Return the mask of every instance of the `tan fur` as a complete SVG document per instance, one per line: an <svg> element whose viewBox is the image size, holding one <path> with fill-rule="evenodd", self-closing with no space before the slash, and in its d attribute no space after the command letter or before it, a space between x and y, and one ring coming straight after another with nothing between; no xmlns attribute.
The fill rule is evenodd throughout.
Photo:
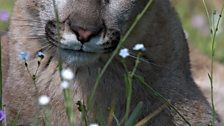
<svg viewBox="0 0 224 126"><path fill-rule="evenodd" d="M197 50L192 47L191 46L190 55L191 62L192 68L192 74L195 81L202 91L210 103L211 103L211 88L210 81L208 75L209 72L210 74L211 66L211 59L207 56ZM221 64L217 62L214 62L214 67L213 71L214 75L214 90L214 102L217 113L217 114L221 115L220 116L222 120L224 117L224 110L223 106L224 94L223 92L224 88L223 86L224 82L224 77L223 79L224 73L224 66Z"/></svg>
<svg viewBox="0 0 224 126"><path fill-rule="evenodd" d="M141 62L136 73L143 76L150 85L168 99L170 99L172 104L176 107L178 111L186 117L193 126L200 125L207 125L211 120L211 108L191 77L188 52L188 47L179 21L175 13L168 0L155 0L153 5L131 34L127 41L125 47L132 48L135 43L144 43L146 50L144 53L144 58L152 60L155 65ZM75 103L80 100L85 101L92 89L99 69L103 66L108 59L109 55L103 52L102 48L106 48L105 45L110 47L112 42L111 39L115 39L120 36L110 35L114 32L120 32L122 35L136 15L143 7L148 0L137 1L123 0L112 0L108 3L100 0L67 0L67 4L60 5L59 10L60 22L65 22L62 26L61 35L66 34L74 34L66 23L68 17L76 25L85 29L91 28L95 29L106 26L100 33L107 33L101 42L92 44L99 50L89 49L92 51L98 51L97 56L93 55L94 58L85 54L81 58L73 48L72 54L67 52L61 54L64 62L64 67L68 67L72 69L75 74L72 86L76 125L79 125L80 118L80 114ZM45 32L45 26L49 20L55 20L54 16L52 4L49 0L17 0L14 8L9 33L9 63L8 76L4 88L4 102L6 106L9 121L13 119L18 111L20 111L20 116L18 121L18 125L29 125L38 114L39 107L38 106L34 88L32 81L27 72L23 62L18 58L18 54L22 51L27 51L30 53L29 66L31 72L35 71L37 63L35 56L36 52L43 48L43 46L52 45L47 40ZM52 46L42 50L46 55L42 63L37 76L37 81L38 95L46 95L50 96L51 100L49 105L52 112L52 125L65 126L67 121L64 110L63 99L62 92L60 88L60 80L57 65L57 47ZM107 119L108 109L114 100L115 108L115 113L120 119L125 111L125 86L123 76L125 71L121 63L121 59L118 55L113 61L105 73L97 90L93 104L95 109L91 113L91 117L97 117L101 110ZM143 101L144 106L141 118L153 112L163 104L159 98L154 95L137 81L134 81L131 108L134 108L138 102ZM160 126L186 125L175 112L167 108L150 121L147 125ZM128 68L132 68L135 61L133 58L126 58ZM41 126L42 115L38 115ZM82 45L88 46L88 41ZM76 39L77 45L80 44ZM75 46L69 46L65 48L71 47Z"/></svg>

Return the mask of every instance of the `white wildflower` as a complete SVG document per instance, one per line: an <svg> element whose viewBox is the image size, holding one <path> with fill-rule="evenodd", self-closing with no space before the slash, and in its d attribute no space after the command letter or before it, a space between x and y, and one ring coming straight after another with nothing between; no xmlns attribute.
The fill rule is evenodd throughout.
<svg viewBox="0 0 224 126"><path fill-rule="evenodd" d="M40 105L47 105L49 103L50 99L48 96L44 95L43 95L41 96L40 96L38 100Z"/></svg>
<svg viewBox="0 0 224 126"><path fill-rule="evenodd" d="M61 88L64 89L65 89L69 88L69 84L70 85L68 81L62 81L60 85Z"/></svg>
<svg viewBox="0 0 224 126"><path fill-rule="evenodd" d="M96 123L92 123L88 126L98 126L100 125Z"/></svg>
<svg viewBox="0 0 224 126"><path fill-rule="evenodd" d="M143 44L136 44L133 48L133 50L140 51L145 51L146 50Z"/></svg>
<svg viewBox="0 0 224 126"><path fill-rule="evenodd" d="M120 50L119 55L123 58L125 58L130 55L129 52L130 51L126 48L124 48Z"/></svg>
<svg viewBox="0 0 224 126"><path fill-rule="evenodd" d="M62 78L66 80L72 80L74 78L74 74L73 74L72 70L67 68L68 69L63 69L61 72Z"/></svg>

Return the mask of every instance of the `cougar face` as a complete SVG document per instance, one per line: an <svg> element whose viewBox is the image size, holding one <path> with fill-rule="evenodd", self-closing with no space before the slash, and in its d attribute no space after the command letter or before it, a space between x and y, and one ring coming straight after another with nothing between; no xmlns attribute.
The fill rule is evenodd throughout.
<svg viewBox="0 0 224 126"><path fill-rule="evenodd" d="M17 117L17 112L21 112L17 125L31 125L35 117L44 124L43 119L45 115L37 115L37 113L42 113L38 104L35 104L37 99L35 94L49 96L51 99L49 106L52 112L52 125L67 126L67 118L64 106L64 100L60 86L61 85L60 72L58 72L58 56L60 54L64 63L62 68L70 68L76 76L69 82L72 93L71 97L73 101L75 126L79 126L82 122L83 115L76 103L80 101L87 104L88 98L91 94L100 68L102 68L108 59L108 53L112 52L116 47L124 34L137 15L143 8L149 0L56 0L59 22L56 17L53 4L53 0L16 0L10 24L9 33L9 41L3 42L4 58L9 57L4 63L6 74L3 94L5 107L8 113L7 117L9 122ZM135 73L141 76L146 85L140 82L137 78L133 78L131 101L130 110L135 108L141 101L143 104L139 118L135 121L145 119L149 114L158 113L145 125L150 126L178 126L187 125L182 120L180 116L168 106L161 111L159 110L164 105L164 101L153 92L151 88L158 92L167 99L169 99L174 107L194 126L199 125L206 125L210 123L212 110L208 103L194 82L190 73L189 54L188 47L181 24L169 0L154 0L154 2L142 18L139 23L129 36L124 46L130 49L138 42L143 43L146 49L143 53L143 59L149 59L149 62L140 62ZM117 118L122 119L126 112L127 90L123 75L126 75L126 71L135 68L136 60L132 58L126 60L127 68L121 63L119 58L114 58L102 77L96 90L94 99L92 103L92 109L89 113L87 122L98 121L98 116L102 113L106 120L109 114L108 107L113 108ZM29 55L26 66L33 73L37 72L35 89L33 80L24 65L24 61L17 56L22 51L27 51ZM37 62L36 53L41 50L46 55L39 66ZM113 121L111 125L116 125Z"/></svg>
<svg viewBox="0 0 224 126"><path fill-rule="evenodd" d="M74 64L79 66L85 64L95 61L101 54L109 53L115 49L119 41L122 34L126 31L128 22L132 21L132 19L141 9L144 1L139 2L138 0L73 0L56 0L56 4L58 9L59 23L57 22L56 18L53 4L53 0L33 0L28 3L27 9L29 9L30 15L36 20L42 21L36 27L41 28L40 32L44 32L44 36L41 41L46 41L51 44L60 51L60 55L65 62ZM58 24L58 30L56 29ZM59 31L59 37L57 32Z"/></svg>

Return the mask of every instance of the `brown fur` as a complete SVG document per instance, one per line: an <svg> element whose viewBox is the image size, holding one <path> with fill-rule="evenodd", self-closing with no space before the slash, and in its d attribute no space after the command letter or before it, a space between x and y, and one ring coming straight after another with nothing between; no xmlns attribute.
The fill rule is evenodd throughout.
<svg viewBox="0 0 224 126"><path fill-rule="evenodd" d="M170 99L172 104L176 107L178 111L186 117L193 126L200 125L207 125L211 120L211 109L208 103L192 79L190 69L188 51L188 47L179 21L175 13L168 0L156 0L152 7L140 22L137 27L131 34L125 47L132 48L134 44L141 42L145 44L146 50L143 55L147 59L151 59L156 66L142 62L138 68L137 73L143 76L150 85L168 99ZM47 20L55 20L48 0L43 1L17 0L14 9L9 32L9 65L8 74L4 88L4 102L6 106L9 121L13 119L18 111L20 111L20 116L18 121L18 125L29 125L36 116L39 109L35 95L35 91L32 82L24 66L24 62L18 58L18 54L22 51L27 51L30 53L29 66L31 72L35 71L37 62L34 57L36 53L45 45L49 44L44 33L44 27ZM72 21L84 28L94 27L96 22L100 23L99 18L103 18L106 26L111 29L119 31L123 34L129 24L147 1L130 2L130 0L110 1L110 4L104 6L99 0L92 0L92 2L85 0L81 1L77 0L72 1L68 0L70 3L60 7L59 12L61 21L67 19L66 16L73 15ZM97 90L93 104L95 109L91 113L92 117L96 117L101 110L104 114L106 119L108 113L107 108L111 106L113 100L116 106L115 109L115 114L119 117L124 114L125 108L125 86L123 76L125 71L120 61L122 59L117 56L113 61L105 73ZM50 95L51 101L49 106L52 112L52 125L62 126L67 125L64 109L62 92L60 88L60 81L59 74L57 70L57 58L56 47L43 50L46 55L41 65L37 78L38 95ZM98 70L103 66L110 55L103 53L92 62L85 65L80 65L82 56L78 61L70 59L64 55L64 67L69 67L76 74L71 87L74 93L73 97L75 112L76 125L79 125L80 114L75 103L79 100L85 100L92 90ZM153 112L163 104L159 98L154 95L137 81L134 81L131 108L134 108L138 102L143 101L144 105L144 112L140 115L143 117ZM160 126L186 125L175 112L167 108L152 119L147 125ZM126 58L128 67L132 69L135 59L131 58ZM106 38L114 37L107 33ZM104 7L106 7L103 14L101 12ZM43 115L39 114L40 121ZM102 47L104 43L96 46ZM60 32L72 32L63 30ZM120 8L115 9L119 4ZM113 10L111 13L108 8Z"/></svg>

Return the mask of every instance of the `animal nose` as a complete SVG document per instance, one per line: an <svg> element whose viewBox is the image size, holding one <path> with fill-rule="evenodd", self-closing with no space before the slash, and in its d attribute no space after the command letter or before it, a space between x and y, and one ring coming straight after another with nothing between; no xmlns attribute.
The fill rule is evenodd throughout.
<svg viewBox="0 0 224 126"><path fill-rule="evenodd" d="M78 40L82 42L82 43L85 42L89 41L90 38L92 38L90 37L94 35L94 32L92 31L81 28L76 29L75 31L73 30L77 35L78 36Z"/></svg>
<svg viewBox="0 0 224 126"><path fill-rule="evenodd" d="M89 16L81 15L76 12L75 12L71 14L66 21L70 28L76 35L78 40L83 44L86 42L88 42L91 38L100 34L100 32L103 32L103 30L105 27L103 21L100 16L100 15L96 13L95 16Z"/></svg>
<svg viewBox="0 0 224 126"><path fill-rule="evenodd" d="M75 24L76 23L70 23L69 25L71 30L76 34L78 40L83 44L89 41L91 38L92 37L97 35L101 32L102 28L101 26L86 26L85 28Z"/></svg>

